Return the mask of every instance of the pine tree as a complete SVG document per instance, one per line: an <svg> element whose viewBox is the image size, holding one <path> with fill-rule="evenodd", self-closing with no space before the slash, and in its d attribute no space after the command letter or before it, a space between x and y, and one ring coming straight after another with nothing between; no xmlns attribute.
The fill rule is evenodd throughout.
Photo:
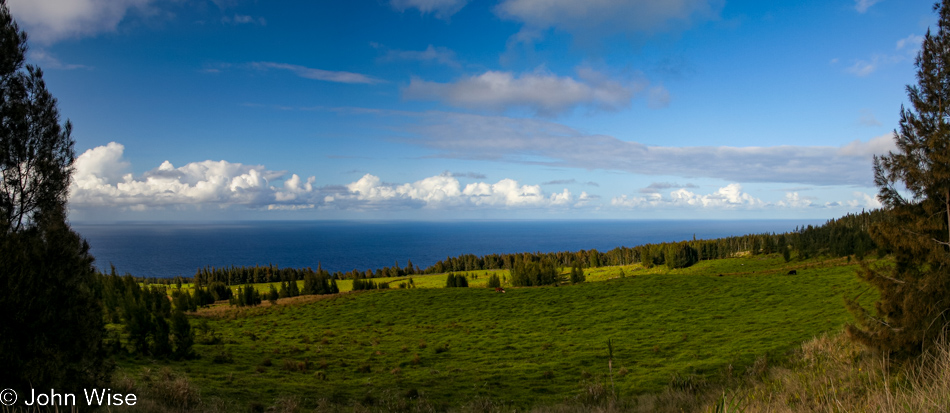
<svg viewBox="0 0 950 413"><path fill-rule="evenodd" d="M194 342L194 334L187 318L183 311L177 309L172 313L171 320L171 343L173 346L173 354L177 359L189 358L192 354L192 346Z"/></svg>
<svg viewBox="0 0 950 413"><path fill-rule="evenodd" d="M56 100L46 88L41 68L25 64L27 34L20 30L10 14L5 0L0 0L0 292L0 383L19 392L30 387L70 392L103 385L111 373L110 363L106 360L104 316L98 279L88 245L66 222L66 204L74 153L69 121L61 125Z"/></svg>
<svg viewBox="0 0 950 413"><path fill-rule="evenodd" d="M899 131L895 131L897 151L874 159L875 183L879 189L879 197L888 215L887 219L872 226L871 233L877 243L892 252L895 265L872 267L864 263L859 275L879 290L880 296L873 313L851 301L850 306L857 316L857 324L847 326L847 334L868 346L899 355L909 355L917 353L934 341L950 322L950 182L950 81L950 0L944 0L934 7L940 17L936 34L928 31L915 61L917 84L906 87L911 108L901 107Z"/></svg>
<svg viewBox="0 0 950 413"><path fill-rule="evenodd" d="M489 278L487 285L488 288L501 288L501 280L498 276L497 274L492 274Z"/></svg>

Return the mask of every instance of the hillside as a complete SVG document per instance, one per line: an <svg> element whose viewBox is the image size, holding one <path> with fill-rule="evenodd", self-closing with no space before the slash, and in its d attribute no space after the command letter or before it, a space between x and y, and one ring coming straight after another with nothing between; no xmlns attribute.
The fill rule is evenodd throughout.
<svg viewBox="0 0 950 413"><path fill-rule="evenodd" d="M614 386L621 396L657 392L669 387L690 387L742 372L758 361L784 358L788 351L818 334L840 328L849 318L841 299L865 290L853 274L856 266L843 259L786 263L776 255L704 261L688 269L672 270L658 267L648 270L635 266L588 269L588 279L607 281L557 287L509 288L505 294L482 288L419 288L347 293L326 297L298 297L251 309L215 308L190 316L197 333L196 360L160 361L141 358L119 359L121 377L147 387L143 373L167 367L175 375L183 375L199 390L204 403L223 399L242 407L265 407L290 398L309 408L325 403L374 405L388 399L412 404L418 397L444 409L478 397L520 407L557 403L579 396L592 385ZM416 284L437 285L443 274L418 277ZM612 368L608 368L608 339L613 346ZM785 274L795 268L798 275Z"/></svg>

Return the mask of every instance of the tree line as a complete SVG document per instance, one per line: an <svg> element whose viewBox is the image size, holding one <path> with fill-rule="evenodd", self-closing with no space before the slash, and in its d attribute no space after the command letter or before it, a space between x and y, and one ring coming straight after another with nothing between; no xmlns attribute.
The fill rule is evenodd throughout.
<svg viewBox="0 0 950 413"><path fill-rule="evenodd" d="M786 233L773 233L753 234L704 240L695 240L645 244L633 247L618 247L605 252L594 250L500 254L479 256L468 254L446 258L426 268L423 273L434 273L505 269L512 270L512 278L525 278L519 274L528 274L524 281L528 285L534 285L534 281L526 278L550 279L551 267L565 267L594 268L608 266L620 266L640 263L646 267L665 266L672 268L684 268L703 260L728 258L747 253L754 255L780 253L789 261L793 255L800 260L820 255L838 257L854 255L860 257L873 253L882 253L869 233L870 226L885 219L884 211L879 210L848 214L839 218L829 220L821 226L806 225Z"/></svg>
<svg viewBox="0 0 950 413"><path fill-rule="evenodd" d="M641 264L645 267L665 266L671 269L688 267L702 260L721 259L746 254L754 255L780 253L789 262L793 256L802 260L821 255L833 257L856 256L860 258L872 253L883 255L889 250L879 247L870 234L870 226L886 218L883 210L874 210L848 214L842 217L828 220L821 226L806 225L785 233L766 233L718 238L644 244L632 247L620 246L604 253L596 249L573 251L496 254L483 255L465 254L441 260L424 269L414 266L410 259L405 267L400 267L398 261L391 267L330 273L319 265L316 270L309 268L281 268L275 264L251 266L207 267L198 269L192 278L178 276L172 279L150 277L137 279L146 284L180 285L193 282L195 287L220 291L227 286L266 283L293 284L297 281L310 279L329 280L409 277L413 275L502 269L511 271L511 283L515 286L550 285L561 282L557 278L561 268L575 267L580 269ZM360 281L357 289L375 289L381 286ZM280 293L280 297L300 295L291 290L288 294ZM220 294L214 300L229 299Z"/></svg>

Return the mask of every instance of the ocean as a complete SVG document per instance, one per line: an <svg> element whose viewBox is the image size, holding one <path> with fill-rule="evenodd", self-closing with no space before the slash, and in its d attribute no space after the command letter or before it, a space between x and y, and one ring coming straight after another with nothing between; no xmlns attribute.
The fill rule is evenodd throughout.
<svg viewBox="0 0 950 413"><path fill-rule="evenodd" d="M595 249L605 251L621 246L629 247L649 243L715 238L753 233L786 232L805 225L821 225L823 220L641 220L637 221L474 221L452 222L378 221L258 221L195 223L167 223L163 222L94 224L73 223L72 227L88 241L99 269L107 271L113 264L120 274L155 277L193 276L197 269L204 267L246 266L274 264L282 267L322 267L332 272L371 269L393 266L396 262L403 268L408 260L423 269L449 256L468 254L482 255L496 253L571 251Z"/></svg>

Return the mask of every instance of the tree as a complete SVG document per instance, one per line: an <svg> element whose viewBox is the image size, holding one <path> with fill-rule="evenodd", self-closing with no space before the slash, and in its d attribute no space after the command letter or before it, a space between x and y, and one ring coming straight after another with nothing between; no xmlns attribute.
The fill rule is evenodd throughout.
<svg viewBox="0 0 950 413"><path fill-rule="evenodd" d="M950 68L950 0L944 0L934 6L940 17L936 34L928 31L915 61L917 84L906 87L911 108L901 107L899 131L895 131L897 151L874 159L874 176L880 199L887 214L886 219L872 225L871 232L875 242L893 253L894 265L873 267L863 264L859 275L879 290L880 294L873 313L852 301L849 306L856 315L857 323L847 327L848 335L871 347L899 355L910 355L919 352L931 343L950 322L950 194Z"/></svg>
<svg viewBox="0 0 950 413"><path fill-rule="evenodd" d="M570 277L570 282L573 284L582 283L586 281L586 278L584 274L582 269L578 266L576 262L571 266Z"/></svg>
<svg viewBox="0 0 950 413"><path fill-rule="evenodd" d="M4 315L0 330L0 383L15 390L51 388L71 392L104 385L111 372L103 341L105 334L101 292L88 244L66 224L66 203L74 154L69 121L61 126L56 101L46 89L41 68L24 64L28 38L12 18L4 0L0 0L0 292L0 313Z"/></svg>
<svg viewBox="0 0 950 413"><path fill-rule="evenodd" d="M192 356L192 346L194 342L194 334L187 318L181 309L177 309L172 313L171 320L171 334L170 338L171 342L174 347L174 356L180 359Z"/></svg>
<svg viewBox="0 0 950 413"><path fill-rule="evenodd" d="M489 279L487 285L488 288L501 288L501 281L497 274L492 274Z"/></svg>

